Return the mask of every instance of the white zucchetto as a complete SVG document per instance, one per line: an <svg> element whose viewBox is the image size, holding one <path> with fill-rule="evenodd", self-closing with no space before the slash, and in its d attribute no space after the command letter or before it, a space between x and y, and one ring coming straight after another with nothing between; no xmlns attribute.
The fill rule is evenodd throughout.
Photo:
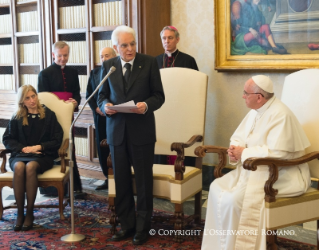
<svg viewBox="0 0 319 250"><path fill-rule="evenodd" d="M268 77L264 75L255 75L257 76L253 76L252 79L255 83L258 86L265 91L269 93L274 93L273 88L273 84L272 80Z"/></svg>

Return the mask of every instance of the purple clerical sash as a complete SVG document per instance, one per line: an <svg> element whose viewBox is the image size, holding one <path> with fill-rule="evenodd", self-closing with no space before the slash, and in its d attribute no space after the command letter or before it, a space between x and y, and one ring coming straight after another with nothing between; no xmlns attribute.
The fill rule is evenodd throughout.
<svg viewBox="0 0 319 250"><path fill-rule="evenodd" d="M63 92L51 92L56 95L57 95L60 100L62 100L66 101L73 97L73 93L69 92L65 92L67 91ZM78 110L78 106L74 111L77 112Z"/></svg>
<svg viewBox="0 0 319 250"><path fill-rule="evenodd" d="M69 92L51 92L54 94L58 96L59 98L60 99L66 101L73 97L73 93Z"/></svg>

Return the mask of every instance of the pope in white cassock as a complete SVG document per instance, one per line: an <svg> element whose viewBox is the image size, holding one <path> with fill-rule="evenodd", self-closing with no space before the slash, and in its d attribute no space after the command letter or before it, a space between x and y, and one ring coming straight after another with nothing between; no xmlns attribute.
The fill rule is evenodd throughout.
<svg viewBox="0 0 319 250"><path fill-rule="evenodd" d="M264 201L264 185L269 175L268 166L258 166L256 171L245 170L242 165L247 158L254 157L274 157L282 159L289 159L299 157L305 154L304 149L311 146L298 120L288 107L275 97L273 91L273 83L267 76L259 75L251 78L245 83L243 95L247 107L251 109L232 136L228 153L231 165L237 165L236 169L213 181L210 187L205 226L203 236L202 249L230 250L235 249L256 249L261 250L266 248ZM278 181L272 187L279 190L277 197L297 196L306 192L311 183L309 169L306 164L279 169Z"/></svg>

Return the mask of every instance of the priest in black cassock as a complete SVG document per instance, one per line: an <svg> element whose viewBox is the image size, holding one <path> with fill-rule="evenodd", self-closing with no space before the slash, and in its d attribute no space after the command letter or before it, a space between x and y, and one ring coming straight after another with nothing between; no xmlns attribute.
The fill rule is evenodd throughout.
<svg viewBox="0 0 319 250"><path fill-rule="evenodd" d="M61 99L65 100L67 102L72 102L76 110L81 100L79 79L78 76L78 71L66 65L68 61L69 55L69 45L62 41L58 41L53 45L52 50L52 54L54 61L51 66L41 71L38 76L38 92L51 92L57 95ZM73 149L74 169L74 185L75 197L79 198L85 195L82 191L82 186L77 164L75 156L75 148Z"/></svg>
<svg viewBox="0 0 319 250"><path fill-rule="evenodd" d="M196 70L198 70L198 68L195 59L191 56L178 50L177 47L177 43L179 42L180 38L178 30L173 26L165 26L161 32L160 34L163 46L163 47L165 51L163 54L159 55L156 57L159 68L179 67L188 68Z"/></svg>
<svg viewBox="0 0 319 250"><path fill-rule="evenodd" d="M159 68L159 69L173 67L179 67L193 69L198 71L198 68L195 59L191 56L178 50L177 45L180 39L179 33L176 27L172 26L165 26L160 33L161 40L164 50L165 50L163 54L157 56L156 58ZM154 159L154 163L159 164L167 164L174 165L175 160L177 156L155 155ZM188 166L195 166L195 157L185 157L184 164Z"/></svg>

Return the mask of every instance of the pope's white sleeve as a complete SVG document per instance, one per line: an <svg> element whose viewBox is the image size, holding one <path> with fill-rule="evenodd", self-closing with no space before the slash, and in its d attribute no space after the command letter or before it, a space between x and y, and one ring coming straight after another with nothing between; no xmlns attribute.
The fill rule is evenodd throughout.
<svg viewBox="0 0 319 250"><path fill-rule="evenodd" d="M291 158L291 152L279 150L271 150L265 145L261 146L258 146L247 148L244 149L242 153L241 160L243 162L247 159L253 157L263 158L264 157L270 157L274 158L287 159Z"/></svg>

